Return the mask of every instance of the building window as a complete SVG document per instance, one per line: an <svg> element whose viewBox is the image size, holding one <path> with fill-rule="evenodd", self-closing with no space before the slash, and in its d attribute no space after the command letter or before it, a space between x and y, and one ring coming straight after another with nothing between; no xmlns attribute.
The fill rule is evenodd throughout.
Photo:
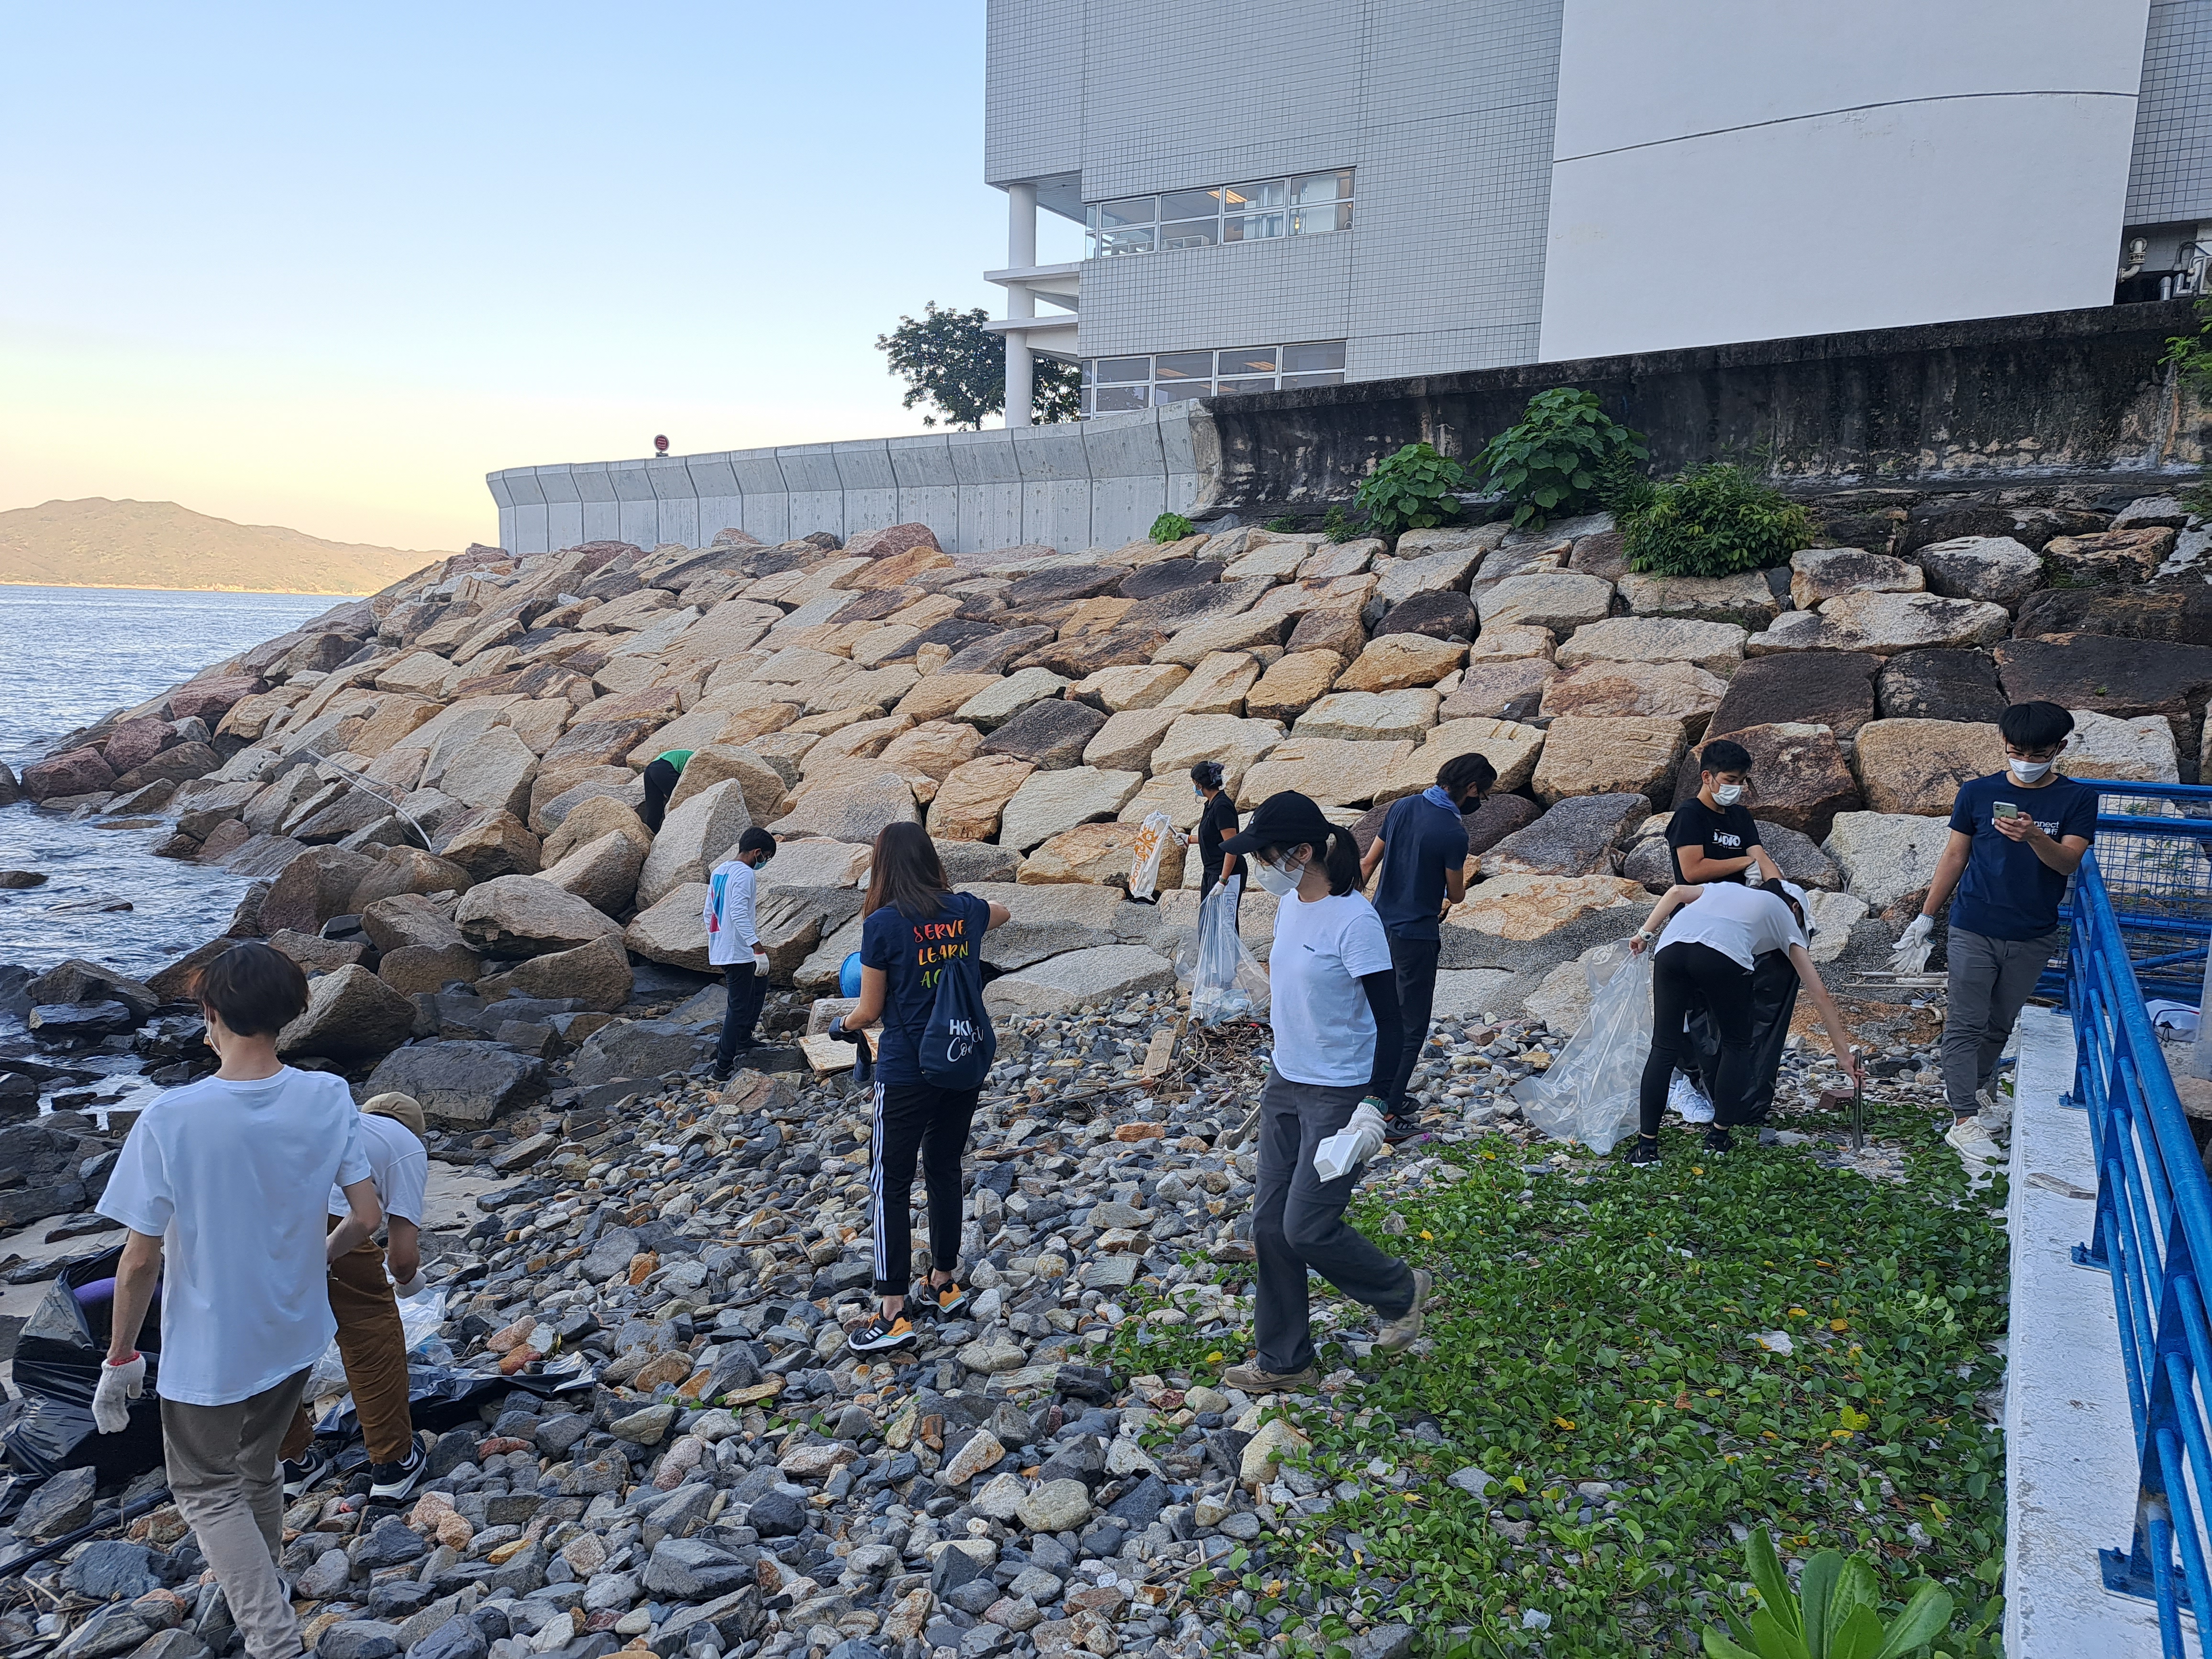
<svg viewBox="0 0 2212 1659"><path fill-rule="evenodd" d="M1087 257L1095 258L1215 246L1218 244L1350 229L1353 206L1353 171L1346 168L1200 190L1188 190L1087 204Z"/></svg>
<svg viewBox="0 0 2212 1659"><path fill-rule="evenodd" d="M1193 398L1307 386L1340 385L1344 381L1345 342L1334 341L1085 360L1082 368L1081 413L1085 416L1140 410Z"/></svg>

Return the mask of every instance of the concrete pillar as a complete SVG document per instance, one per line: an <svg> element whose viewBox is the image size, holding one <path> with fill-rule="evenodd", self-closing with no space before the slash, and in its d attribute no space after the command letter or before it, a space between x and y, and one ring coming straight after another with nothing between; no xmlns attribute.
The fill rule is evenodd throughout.
<svg viewBox="0 0 2212 1659"><path fill-rule="evenodd" d="M1005 425L1009 428L1030 426L1034 387L1034 357L1024 336L1010 332L1006 337L1005 369ZM1016 270L1032 268L1036 263L1036 208L1035 184L1024 182L1009 185L1008 267ZM1026 285L1016 283L1008 286L1007 315L1010 319L1036 316L1035 295Z"/></svg>

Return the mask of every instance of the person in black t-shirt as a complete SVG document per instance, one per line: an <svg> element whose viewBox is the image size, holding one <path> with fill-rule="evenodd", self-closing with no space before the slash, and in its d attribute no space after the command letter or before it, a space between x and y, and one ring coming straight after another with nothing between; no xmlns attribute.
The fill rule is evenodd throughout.
<svg viewBox="0 0 2212 1659"><path fill-rule="evenodd" d="M1741 802L1747 789L1753 757L1741 744L1723 738L1706 744L1699 753L1700 786L1698 794L1674 810L1667 832L1677 884L1695 885L1715 881L1779 881L1782 873L1761 844L1751 811Z"/></svg>
<svg viewBox="0 0 2212 1659"><path fill-rule="evenodd" d="M1200 891L1201 901L1220 883L1241 872L1242 861L1237 854L1224 854L1222 842L1238 833L1239 824L1233 801L1224 789L1224 770L1218 760L1199 762L1190 769L1189 776L1203 805L1196 830L1202 870Z"/></svg>

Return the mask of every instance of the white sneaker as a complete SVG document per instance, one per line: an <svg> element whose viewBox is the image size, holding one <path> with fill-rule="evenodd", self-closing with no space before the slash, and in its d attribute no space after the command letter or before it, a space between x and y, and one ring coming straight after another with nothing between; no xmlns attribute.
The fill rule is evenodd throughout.
<svg viewBox="0 0 2212 1659"><path fill-rule="evenodd" d="M1957 1121L1943 1135L1944 1141L1960 1154L1971 1176L1989 1174L1989 1166L2006 1162L2008 1155L1975 1118Z"/></svg>
<svg viewBox="0 0 2212 1659"><path fill-rule="evenodd" d="M1712 1102L1686 1076L1678 1072L1674 1073L1669 1085L1668 1103L1688 1124L1706 1124L1714 1121L1715 1110Z"/></svg>

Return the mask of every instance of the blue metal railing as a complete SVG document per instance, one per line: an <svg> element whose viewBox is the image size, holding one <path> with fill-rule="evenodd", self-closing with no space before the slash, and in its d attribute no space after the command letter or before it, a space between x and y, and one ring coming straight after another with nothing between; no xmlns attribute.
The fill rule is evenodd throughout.
<svg viewBox="0 0 2212 1659"><path fill-rule="evenodd" d="M2181 1611L2212 1609L2212 1569L2208 1569L2205 1498L2212 1494L2212 1427L2200 1378L2212 1376L2212 1322L2198 1263L2212 1263L2212 1188L2143 1000L2146 988L2194 1003L2201 988L2206 937L2212 934L2212 788L2132 784L2107 789L2130 796L2100 817L2097 844L2079 867L2070 899L2064 989L2076 1040L2076 1070L2070 1103L2087 1109L2099 1174L2094 1235L2074 1259L2111 1273L2141 1474L2131 1546L2101 1553L2106 1586L2155 1601L2165 1655L2185 1659Z"/></svg>

